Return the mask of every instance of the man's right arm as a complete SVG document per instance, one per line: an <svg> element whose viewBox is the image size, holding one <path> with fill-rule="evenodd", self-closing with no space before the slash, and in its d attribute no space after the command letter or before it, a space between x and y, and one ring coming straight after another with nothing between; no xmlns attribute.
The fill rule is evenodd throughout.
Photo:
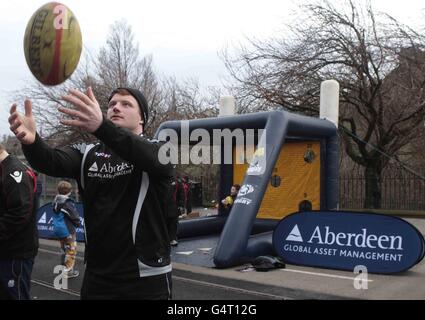
<svg viewBox="0 0 425 320"><path fill-rule="evenodd" d="M82 155L81 150L71 147L52 148L46 144L37 133L34 143L28 145L22 144L22 149L27 160L34 169L50 176L58 177L75 178L75 179L79 178Z"/></svg>

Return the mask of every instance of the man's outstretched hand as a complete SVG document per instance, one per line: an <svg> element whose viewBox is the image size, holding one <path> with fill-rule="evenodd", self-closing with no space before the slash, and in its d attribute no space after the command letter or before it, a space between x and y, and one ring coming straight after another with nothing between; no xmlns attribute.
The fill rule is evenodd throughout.
<svg viewBox="0 0 425 320"><path fill-rule="evenodd" d="M70 90L68 95L62 97L64 101L71 103L77 109L72 109L61 107L57 108L60 112L67 115L73 119L62 119L60 122L65 125L74 127L79 128L86 132L91 133L95 132L99 128L102 123L103 119L101 108L94 95L91 87L89 87L86 94L80 91L76 90Z"/></svg>
<svg viewBox="0 0 425 320"><path fill-rule="evenodd" d="M8 120L10 125L10 129L21 143L27 145L34 143L36 135L36 124L32 112L32 102L28 99L24 101L25 110L25 114L23 115L17 112L17 104L12 104L10 111L10 116Z"/></svg>

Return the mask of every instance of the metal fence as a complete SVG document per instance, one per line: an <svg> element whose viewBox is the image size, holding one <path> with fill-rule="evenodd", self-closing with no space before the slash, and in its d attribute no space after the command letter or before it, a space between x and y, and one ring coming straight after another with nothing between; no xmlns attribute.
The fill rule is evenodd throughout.
<svg viewBox="0 0 425 320"><path fill-rule="evenodd" d="M51 177L40 173L37 178L41 183L42 189L41 187L40 202L41 206L45 204L53 201L57 193L57 185L59 181L64 180L68 180L73 186L72 197L77 201L81 201L79 196L77 183L73 180Z"/></svg>
<svg viewBox="0 0 425 320"><path fill-rule="evenodd" d="M212 201L216 201L218 194L218 183L216 178L212 176L202 176L198 177L190 177L191 182L192 194L193 200L192 198L193 205L202 206L211 206L213 205ZM63 178L57 178L45 175L40 173L38 176L38 179L41 183L42 189L41 187L40 205L47 203L52 202L57 193L57 185L59 181L64 180ZM81 201L78 191L78 187L76 181L71 179L70 181L73 186L73 190L72 197L77 201Z"/></svg>
<svg viewBox="0 0 425 320"><path fill-rule="evenodd" d="M383 173L381 183L382 196L381 208L391 210L425 210L425 181L419 177L399 167L397 168L389 168ZM349 172L340 174L340 208L349 209L364 209L365 195L365 179L363 170L357 169ZM218 177L211 175L204 175L206 176L190 177L193 181L199 183L196 189L196 193L201 192L203 195L195 195L204 206L209 206L213 205L212 201L218 201ZM40 174L39 178L43 186L41 197L41 204L52 201L56 193L56 185L61 179L55 178ZM73 196L79 200L76 183L73 180L74 192ZM425 172L421 172L421 176L425 176Z"/></svg>
<svg viewBox="0 0 425 320"><path fill-rule="evenodd" d="M193 181L195 181L199 183L202 194L201 199L202 197L202 205L207 207L212 206L220 199L217 199L218 195L218 182L216 177L206 176L200 176L198 177L192 177Z"/></svg>
<svg viewBox="0 0 425 320"><path fill-rule="evenodd" d="M425 181L416 175L399 167L388 167L382 175L381 184L381 209L396 210L425 210ZM347 173L340 174L340 208L348 209L363 209L365 200L365 184L366 180L364 174L364 170L357 169ZM419 174L424 176L423 171Z"/></svg>

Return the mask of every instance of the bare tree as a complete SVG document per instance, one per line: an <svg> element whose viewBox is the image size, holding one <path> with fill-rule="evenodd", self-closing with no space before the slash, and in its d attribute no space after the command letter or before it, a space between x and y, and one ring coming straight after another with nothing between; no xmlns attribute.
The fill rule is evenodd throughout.
<svg viewBox="0 0 425 320"><path fill-rule="evenodd" d="M93 77L91 77L88 68L89 56L84 56L78 68L69 80L62 84L57 86L46 86L34 80L28 82L24 87L13 94L13 101L17 101L22 102L25 98L30 98L33 103L33 112L36 120L39 133L53 144L58 144L67 143L89 139L88 135L78 130L61 125L59 121L61 116L57 109L60 106L66 106L64 102L61 98L69 89L77 89L84 90L90 85L96 89L96 84Z"/></svg>
<svg viewBox="0 0 425 320"><path fill-rule="evenodd" d="M85 55L72 77L62 85L49 87L34 81L28 84L16 93L14 99L21 100L29 96L33 102L33 108L40 134L49 139L52 144L63 144L75 142L81 140L89 141L92 137L75 129L64 126L59 123L60 114L57 110L57 106L65 104L61 98L69 89L73 88L85 91L88 86L92 86L94 92L103 110L106 111L110 92L117 87L131 87L139 89L145 94L151 109L149 123L155 122L156 108L161 102L162 96L159 80L153 68L152 56L140 57L138 46L134 41L134 37L130 26L124 20L112 24L105 46L100 49L98 55Z"/></svg>
<svg viewBox="0 0 425 320"><path fill-rule="evenodd" d="M284 37L265 41L251 40L250 47L242 47L236 55L224 54L225 64L237 83L233 88L240 102L247 111L278 108L310 115L318 115L320 83L324 80L335 79L341 84L340 111L340 132L344 142L346 154L356 163L364 168L366 180L366 199L364 204L366 208L379 208L381 204L381 173L391 159L398 162L397 155L405 151L408 143L423 137L423 124L425 108L425 37L412 28L400 23L388 15L375 12L369 2L350 0L341 1L338 8L329 1L323 0L301 6L294 23L288 26Z"/></svg>
<svg viewBox="0 0 425 320"><path fill-rule="evenodd" d="M131 87L141 90L145 95L150 106L150 116L147 124L147 128L152 128L151 124L155 123L158 115L158 109L162 102L162 90L160 86L160 79L154 68L152 55L141 56L138 48L138 44L135 41L131 26L123 20L114 23L111 27L105 46L101 48L97 59L93 62L95 66L95 78L98 84L98 90L97 95L99 102L102 106L107 106L110 92L118 87Z"/></svg>
<svg viewBox="0 0 425 320"><path fill-rule="evenodd" d="M163 84L164 96L164 101L166 113L162 120L175 119L192 119L216 115L218 112L219 95L222 93L218 88L209 88L204 92L201 87L198 80L194 78L186 79L180 82L177 81L175 77L166 78Z"/></svg>
<svg viewBox="0 0 425 320"><path fill-rule="evenodd" d="M31 97L34 105L34 111L40 133L53 144L59 145L71 143L82 140L87 141L94 138L75 129L64 126L59 123L60 114L57 110L58 105L64 105L61 97L70 88L84 90L91 85L103 111L106 111L110 92L117 87L131 87L141 90L146 96L150 109L149 120L145 127L146 134L151 136L163 121L178 119L190 119L215 115L218 106L211 104L211 97L216 95L217 91L212 94L204 93L196 79L190 79L179 82L174 78L160 77L154 67L152 55L142 56L135 41L131 26L124 21L118 21L111 25L110 31L104 46L100 48L98 55L86 54L71 78L63 84L55 87L48 87L34 81L15 94L14 100L22 100L26 97Z"/></svg>

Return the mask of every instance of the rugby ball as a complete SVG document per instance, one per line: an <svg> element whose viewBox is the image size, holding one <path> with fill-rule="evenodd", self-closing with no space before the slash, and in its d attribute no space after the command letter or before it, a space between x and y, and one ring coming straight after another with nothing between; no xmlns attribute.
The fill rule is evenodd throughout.
<svg viewBox="0 0 425 320"><path fill-rule="evenodd" d="M29 68L32 73L42 84L51 86L61 84L70 77L78 65L82 49L82 36L79 24L75 16L69 8L62 4L57 2L51 2L42 6L33 14L26 27L24 39L24 49L26 61Z"/></svg>

